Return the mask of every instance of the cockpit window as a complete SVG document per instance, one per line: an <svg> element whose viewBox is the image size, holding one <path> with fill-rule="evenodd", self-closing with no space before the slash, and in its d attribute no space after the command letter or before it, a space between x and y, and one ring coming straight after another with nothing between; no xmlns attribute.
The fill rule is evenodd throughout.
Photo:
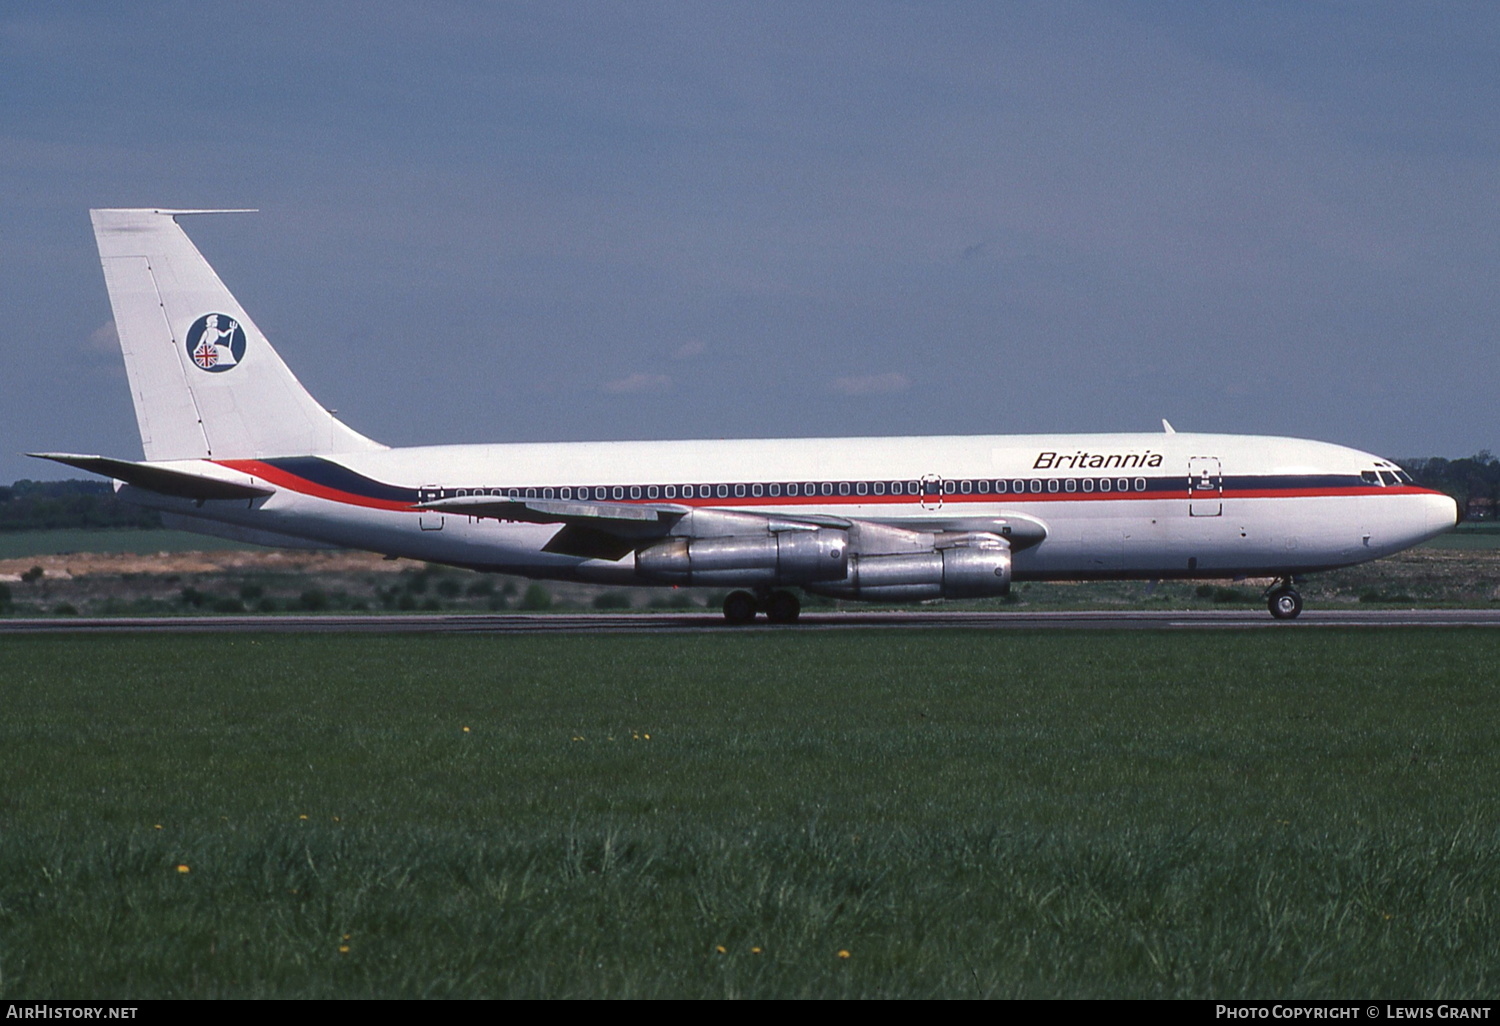
<svg viewBox="0 0 1500 1026"><path fill-rule="evenodd" d="M1361 476L1362 480L1371 485L1377 485L1380 483L1377 473L1372 470L1361 471Z"/></svg>
<svg viewBox="0 0 1500 1026"><path fill-rule="evenodd" d="M1399 482L1394 474L1382 469L1379 473L1383 484L1390 486L1397 485Z"/></svg>
<svg viewBox="0 0 1500 1026"><path fill-rule="evenodd" d="M1398 468L1395 472L1399 480L1404 483L1410 485L1414 485L1415 481L1410 474Z"/></svg>

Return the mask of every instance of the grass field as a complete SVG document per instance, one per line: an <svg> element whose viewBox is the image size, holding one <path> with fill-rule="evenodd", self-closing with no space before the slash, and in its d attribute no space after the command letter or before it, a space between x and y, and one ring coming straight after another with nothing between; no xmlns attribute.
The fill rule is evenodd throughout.
<svg viewBox="0 0 1500 1026"><path fill-rule="evenodd" d="M1500 524L1486 522L1462 524L1454 530L1429 541L1425 546L1435 548L1472 549L1491 549L1500 548Z"/></svg>
<svg viewBox="0 0 1500 1026"><path fill-rule="evenodd" d="M1495 683L1500 634L1476 629L1227 633L859 632L639 637L0 637L0 997L399 996L833 996L1492 997L1500 960L1500 690Z"/></svg>

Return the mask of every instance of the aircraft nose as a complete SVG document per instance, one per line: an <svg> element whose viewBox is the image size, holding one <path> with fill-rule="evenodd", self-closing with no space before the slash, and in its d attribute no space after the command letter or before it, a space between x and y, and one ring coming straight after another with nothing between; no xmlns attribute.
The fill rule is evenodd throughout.
<svg viewBox="0 0 1500 1026"><path fill-rule="evenodd" d="M1448 531L1458 523L1458 508L1456 502L1451 496L1436 494L1429 497L1427 504L1427 517L1429 530L1435 535Z"/></svg>

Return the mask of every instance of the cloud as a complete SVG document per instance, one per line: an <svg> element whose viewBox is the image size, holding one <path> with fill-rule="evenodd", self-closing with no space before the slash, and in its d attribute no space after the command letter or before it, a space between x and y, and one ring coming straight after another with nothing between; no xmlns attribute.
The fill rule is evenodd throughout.
<svg viewBox="0 0 1500 1026"><path fill-rule="evenodd" d="M85 345L86 350L95 353L119 353L119 340L115 324L112 320L102 325L90 334Z"/></svg>
<svg viewBox="0 0 1500 1026"><path fill-rule="evenodd" d="M690 339L682 344L673 354L674 359L683 360L692 358L703 354L706 349L705 343L699 339Z"/></svg>
<svg viewBox="0 0 1500 1026"><path fill-rule="evenodd" d="M622 378L606 383L600 387L605 393L618 394L667 391L671 386L672 380L669 376L639 372L633 372Z"/></svg>
<svg viewBox="0 0 1500 1026"><path fill-rule="evenodd" d="M849 396L858 396L891 393L907 390L912 383L907 376L898 372L889 372L883 374L841 377L833 380L831 386L834 391Z"/></svg>

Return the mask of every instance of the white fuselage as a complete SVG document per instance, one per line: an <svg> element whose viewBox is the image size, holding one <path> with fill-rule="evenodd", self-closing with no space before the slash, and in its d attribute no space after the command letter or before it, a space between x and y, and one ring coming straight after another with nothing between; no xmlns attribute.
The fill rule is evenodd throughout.
<svg viewBox="0 0 1500 1026"><path fill-rule="evenodd" d="M561 527L420 510L422 501L481 494L525 499L576 499L749 512L769 517L834 517L923 531L987 530L999 518L1040 525L1038 534L1014 542L1015 579L1057 579L1276 576L1355 564L1400 551L1453 527L1456 510L1450 497L1414 486L1395 466L1369 454L1332 444L1273 437L1165 433L1131 434L801 439L471 445L392 449L310 457L179 461L193 472L277 489L268 499L194 502L127 488L133 499L253 537L258 532L442 563L542 577L618 582L639 580L633 558L593 559L542 551Z"/></svg>

